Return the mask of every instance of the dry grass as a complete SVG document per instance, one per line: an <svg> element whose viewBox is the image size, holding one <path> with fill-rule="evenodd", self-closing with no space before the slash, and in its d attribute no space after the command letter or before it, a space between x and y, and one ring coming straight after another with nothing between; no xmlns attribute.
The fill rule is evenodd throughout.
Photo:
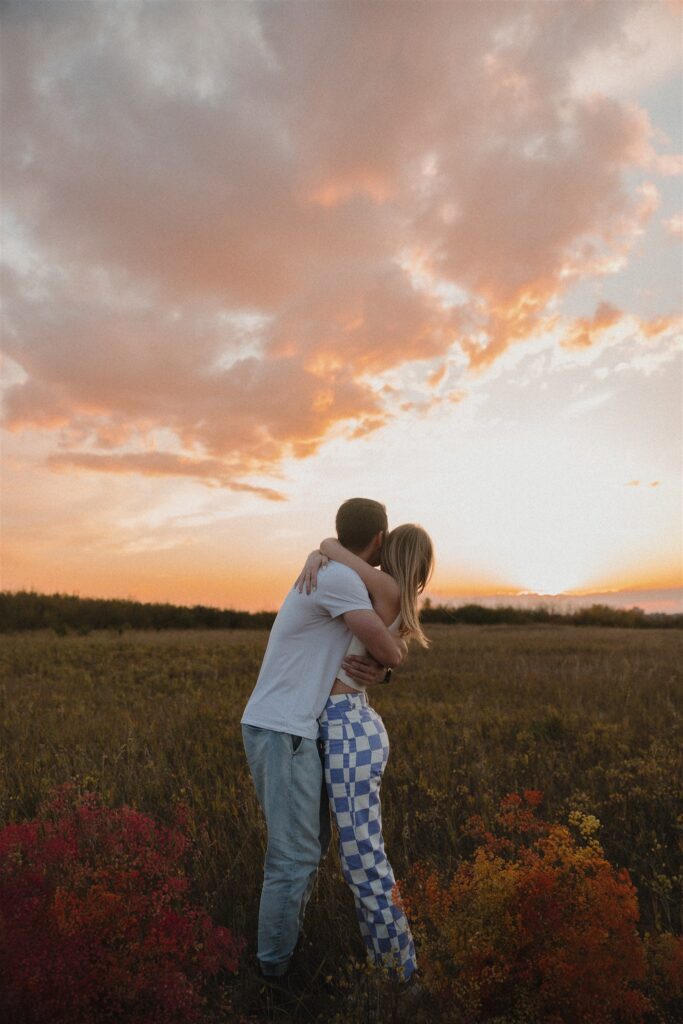
<svg viewBox="0 0 683 1024"><path fill-rule="evenodd" d="M460 827L470 813L491 817L501 796L530 787L544 791L543 817L562 821L574 807L596 815L602 823L599 837L612 864L628 867L639 891L642 929L681 931L680 823L683 635L673 630L633 630L599 627L431 625L432 649L414 649L390 686L375 688L370 698L387 725L392 749L383 787L384 841L398 879L415 860L430 860L446 869L470 851ZM265 833L245 762L238 722L258 672L268 634L249 631L179 631L58 637L48 632L7 636L0 639L0 823L30 818L53 785L73 778L84 788L97 789L111 805L127 803L167 820L175 797L183 797L195 812L199 853L194 882L204 903L219 922L246 936L253 952ZM350 954L363 955L352 906L333 850L323 869L309 912L304 957L312 974L342 976ZM236 986L235 1004L262 1016L272 1014L247 977Z"/></svg>

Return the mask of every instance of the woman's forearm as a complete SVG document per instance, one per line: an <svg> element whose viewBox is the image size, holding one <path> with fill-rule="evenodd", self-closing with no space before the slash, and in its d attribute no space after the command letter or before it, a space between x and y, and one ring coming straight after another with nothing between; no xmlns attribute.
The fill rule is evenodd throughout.
<svg viewBox="0 0 683 1024"><path fill-rule="evenodd" d="M321 542L320 551L328 558L341 563L355 571L363 581L373 602L384 599L392 600L393 590L396 586L392 579L346 548L336 538L327 538Z"/></svg>
<svg viewBox="0 0 683 1024"><path fill-rule="evenodd" d="M363 559L346 548L336 538L326 538L321 543L320 548L320 552L335 561L340 562L355 570L363 578L367 577L369 569L373 574L377 571L373 569Z"/></svg>
<svg viewBox="0 0 683 1024"><path fill-rule="evenodd" d="M347 549L335 538L328 537L321 541L319 548L321 552L338 561L342 561L343 557L346 555L356 558L358 557Z"/></svg>

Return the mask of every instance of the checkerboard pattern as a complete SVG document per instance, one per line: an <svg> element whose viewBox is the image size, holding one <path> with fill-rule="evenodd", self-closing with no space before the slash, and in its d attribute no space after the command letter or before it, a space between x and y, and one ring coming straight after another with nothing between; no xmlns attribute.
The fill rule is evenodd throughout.
<svg viewBox="0 0 683 1024"><path fill-rule="evenodd" d="M389 739L382 719L368 703L366 694L331 694L319 720L321 741L324 753L324 772L331 814L337 826L340 858L344 877L353 893L360 930L372 962L387 966L391 972L407 979L417 967L414 943L405 913L392 897L395 878L385 852L381 827L380 784L389 753Z"/></svg>

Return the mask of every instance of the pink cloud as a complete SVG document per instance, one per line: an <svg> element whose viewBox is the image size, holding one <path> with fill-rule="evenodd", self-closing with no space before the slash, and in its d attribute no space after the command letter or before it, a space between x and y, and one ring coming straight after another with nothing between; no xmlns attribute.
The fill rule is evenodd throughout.
<svg viewBox="0 0 683 1024"><path fill-rule="evenodd" d="M574 349L589 348L599 343L603 334L610 328L618 324L626 326L644 342L667 333L672 333L683 327L683 318L677 315L656 316L650 319L627 314L607 302L602 301L597 306L592 316L576 318L571 324L560 343L561 348Z"/></svg>
<svg viewBox="0 0 683 1024"><path fill-rule="evenodd" d="M272 489L237 482L226 477L225 466L219 459L192 459L167 452L140 452L111 455L84 452L80 453L51 453L47 458L47 465L58 471L69 467L124 474L133 472L153 476L187 476L195 478L210 486L226 487L235 491L253 493L272 501L286 501L284 495Z"/></svg>
<svg viewBox="0 0 683 1024"><path fill-rule="evenodd" d="M683 214L677 214L663 221L663 225L668 234L676 238L683 238Z"/></svg>
<svg viewBox="0 0 683 1024"><path fill-rule="evenodd" d="M291 3L260 5L7 5L3 9L2 61L4 106L3 191L17 253L6 268L4 350L28 375L5 390L2 421L7 430L54 430L59 450L49 464L105 471L191 475L223 487L252 488L241 476L276 466L284 456L308 457L339 423L357 437L383 426L402 402L371 383L379 373L462 349L472 371L482 373L512 345L522 344L558 320L547 308L574 280L604 273L611 260L625 261L658 205L656 185L628 186L625 171L673 174L677 159L654 151L648 113L632 103L600 94L577 96L571 91L572 71L585 56L618 39L631 4L405 4L398 19L382 4ZM564 343L586 346L620 314L603 303L593 318L578 318ZM467 298L455 307L410 277L404 261L418 260L428 277L458 287ZM144 444L159 427L173 432L187 454L115 452L126 445ZM435 370L429 384L438 387L443 371ZM442 400L462 401L461 388Z"/></svg>
<svg viewBox="0 0 683 1024"><path fill-rule="evenodd" d="M623 315L621 311L606 302L600 302L591 318L579 318L575 321L569 334L561 343L564 348L586 348L592 346L601 333L621 320Z"/></svg>

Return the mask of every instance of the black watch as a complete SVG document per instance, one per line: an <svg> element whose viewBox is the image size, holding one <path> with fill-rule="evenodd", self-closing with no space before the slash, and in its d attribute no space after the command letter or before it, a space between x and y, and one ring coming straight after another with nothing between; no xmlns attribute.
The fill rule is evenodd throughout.
<svg viewBox="0 0 683 1024"><path fill-rule="evenodd" d="M385 675L379 682L382 683L389 683L391 679L392 673L392 668L387 668Z"/></svg>

